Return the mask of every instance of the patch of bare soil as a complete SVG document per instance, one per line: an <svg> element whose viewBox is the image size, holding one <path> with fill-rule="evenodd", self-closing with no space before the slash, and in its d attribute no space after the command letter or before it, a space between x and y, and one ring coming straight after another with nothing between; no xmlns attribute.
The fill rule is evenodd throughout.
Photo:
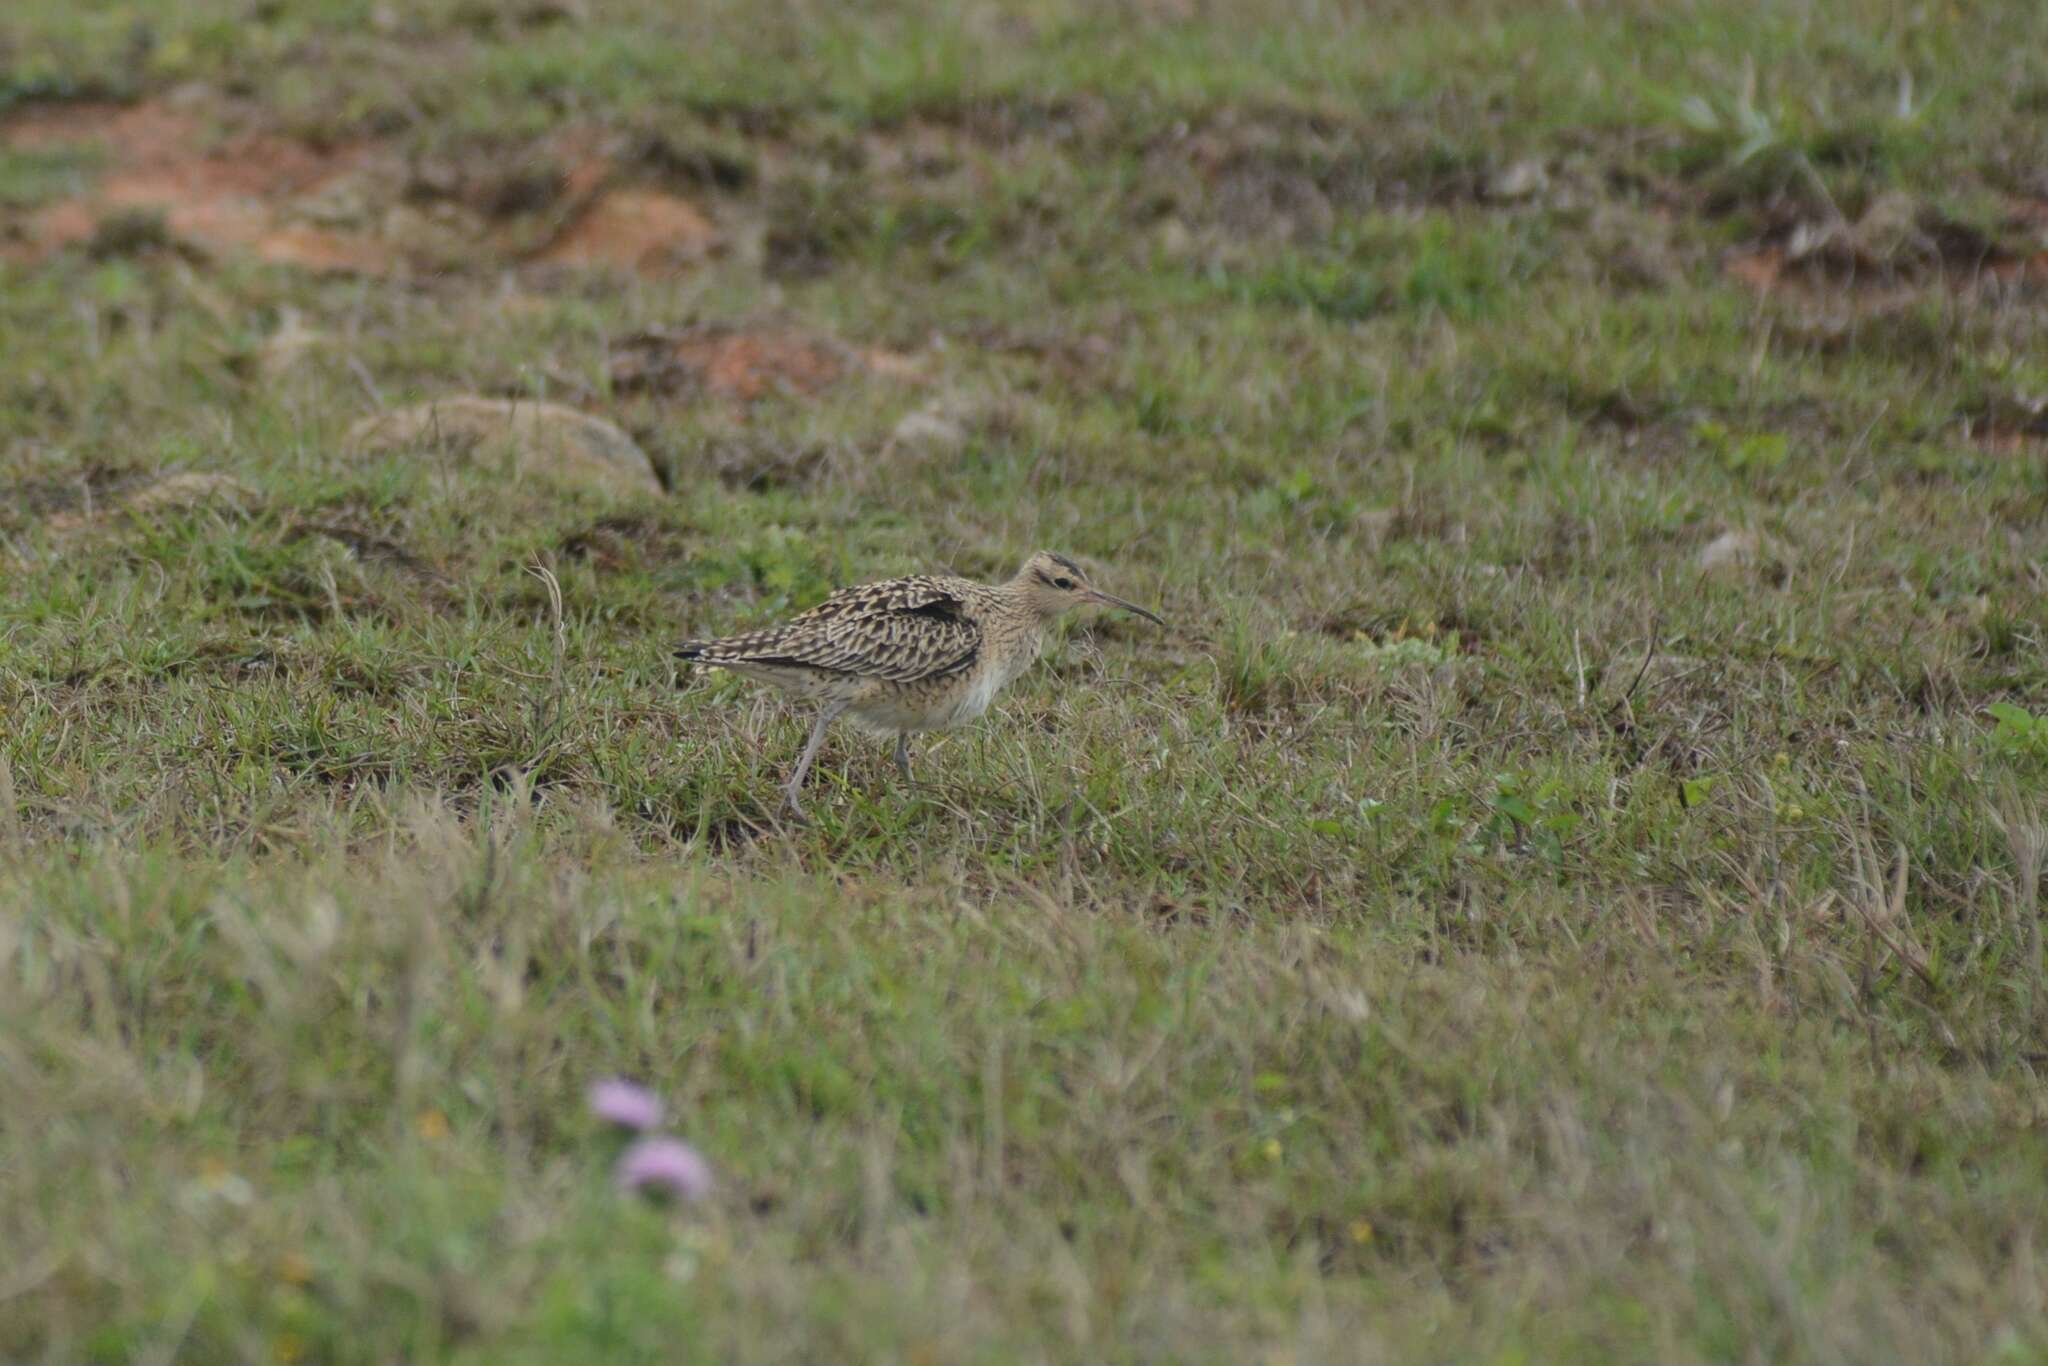
<svg viewBox="0 0 2048 1366"><path fill-rule="evenodd" d="M601 517L587 527L561 537L559 551L566 559L586 561L601 572L614 572L676 562L686 557L692 538L690 533L660 518L638 513Z"/></svg>
<svg viewBox="0 0 2048 1366"><path fill-rule="evenodd" d="M917 383L925 377L913 359L889 350L853 346L828 337L786 325L705 323L674 331L650 331L624 339L609 357L610 380L615 392L702 393L737 403L750 403L771 395L814 396L851 374L862 373Z"/></svg>
<svg viewBox="0 0 2048 1366"><path fill-rule="evenodd" d="M1076 387L1098 386L1112 371L1111 363L1127 348L1130 327L1122 321L1105 332L1076 333L1046 326L1019 327L1000 323L981 324L966 331L963 339L985 354L1022 357L1061 383ZM1024 387L1036 387L1039 381L1034 377L1022 382Z"/></svg>
<svg viewBox="0 0 2048 1366"><path fill-rule="evenodd" d="M2048 452L2048 396L2004 398L1987 404L1979 411L1965 416L1962 422L1964 438L1983 449L1999 455L2030 455Z"/></svg>
<svg viewBox="0 0 2048 1366"><path fill-rule="evenodd" d="M656 190L624 188L602 192L533 258L536 264L620 268L654 275L702 260L723 246L723 237L711 220L685 200Z"/></svg>
<svg viewBox="0 0 2048 1366"><path fill-rule="evenodd" d="M13 482L0 497L0 528L15 529L32 525L76 523L116 505L121 497L150 482L146 471L93 463L66 474L36 475Z"/></svg>
<svg viewBox="0 0 2048 1366"><path fill-rule="evenodd" d="M262 132L242 132L214 138L205 120L193 111L160 102L130 106L74 105L26 111L0 125L0 143L15 151L97 146L106 154L107 171L83 196L42 206L17 225L6 248L17 259L38 260L58 250L90 243L107 222L146 213L158 215L174 240L213 250L246 250L263 259L312 269L384 273L400 264L394 251L372 238L296 218L290 209L295 200L312 197L362 165L370 150L367 144L320 147Z"/></svg>
<svg viewBox="0 0 2048 1366"><path fill-rule="evenodd" d="M848 451L814 443L794 443L786 441L737 439L710 442L699 455L699 464L728 486L757 492L800 485L814 479L836 463L841 469L851 468L854 462Z"/></svg>
<svg viewBox="0 0 2048 1366"><path fill-rule="evenodd" d="M636 183L633 149L588 133L563 134L538 147L503 147L456 166L411 163L390 144L373 140L321 145L256 128L235 111L188 102L159 101L126 106L79 104L31 108L0 121L0 147L24 151L94 148L106 169L82 194L37 207L0 227L0 255L33 263L60 251L108 243L109 224L126 225L124 240L208 252L234 252L314 271L378 275L483 261L666 274L720 250L723 236L704 210L677 195ZM142 222L161 223L153 232L137 232Z"/></svg>
<svg viewBox="0 0 2048 1366"><path fill-rule="evenodd" d="M2048 253L2011 245L1901 193L1878 196L1853 222L1843 217L1788 213L1772 215L1758 239L1723 258L1724 273L1762 293L1782 292L1810 300L1833 299L1868 313L1905 305L1933 286L1963 296L2048 285Z"/></svg>
<svg viewBox="0 0 2048 1366"><path fill-rule="evenodd" d="M1098 142L1115 132L1113 112L1107 103L1093 95L1053 98L1006 96L929 100L922 103L915 114L877 129L886 136L915 128L926 134L946 134L991 150L1003 150L1031 140L1055 143Z"/></svg>
<svg viewBox="0 0 2048 1366"><path fill-rule="evenodd" d="M1295 110L1243 108L1223 110L1201 123L1178 125L1154 137L1143 153L1151 214L1238 241L1310 242L1325 235L1342 215L1395 205L1485 203L1501 207L1535 207L1556 199L1567 187L1562 170L1531 159L1495 169L1441 144L1428 122L1367 124Z"/></svg>

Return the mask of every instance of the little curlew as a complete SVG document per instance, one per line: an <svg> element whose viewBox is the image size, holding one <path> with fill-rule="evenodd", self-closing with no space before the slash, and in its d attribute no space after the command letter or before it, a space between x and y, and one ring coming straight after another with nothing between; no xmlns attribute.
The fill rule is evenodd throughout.
<svg viewBox="0 0 2048 1366"><path fill-rule="evenodd" d="M728 638L684 642L674 653L683 660L727 669L819 704L815 724L784 791L790 810L801 816L800 789L831 723L843 715L867 731L895 737L894 762L908 781L907 734L964 725L984 714L996 694L1039 657L1048 623L1071 608L1090 603L1117 607L1166 624L1147 609L1094 589L1072 559L1039 551L1006 583L992 585L955 577L912 576L849 587L779 626Z"/></svg>

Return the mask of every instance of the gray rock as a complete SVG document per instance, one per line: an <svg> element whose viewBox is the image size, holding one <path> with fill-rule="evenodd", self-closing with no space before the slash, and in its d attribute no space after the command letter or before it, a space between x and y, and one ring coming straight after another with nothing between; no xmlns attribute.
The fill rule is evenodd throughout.
<svg viewBox="0 0 2048 1366"><path fill-rule="evenodd" d="M523 399L499 399L468 395L448 397L367 417L353 425L346 437L347 447L362 454L386 454L410 451L436 451L454 454L473 464L496 466L518 477L539 477L570 485L603 488L615 492L662 493L662 486L646 453L616 424L559 404Z"/></svg>

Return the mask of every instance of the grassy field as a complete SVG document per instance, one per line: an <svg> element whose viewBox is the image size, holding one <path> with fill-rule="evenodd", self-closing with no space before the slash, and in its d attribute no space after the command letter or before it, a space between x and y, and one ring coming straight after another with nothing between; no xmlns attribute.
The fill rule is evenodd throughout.
<svg viewBox="0 0 2048 1366"><path fill-rule="evenodd" d="M537 0L13 2L0 32L0 1359L49 1362L2048 1361L2048 1019L2038 882L2048 816L2048 11L2032 0L1588 0L920 5ZM795 826L775 806L807 718L736 679L676 671L672 642L769 621L846 582L928 569L997 577L1045 546L1171 621L1081 617L978 727L923 744L910 790L873 741L835 736ZM562 404L616 423L648 457L630 480L527 467L542 441L368 440L359 420L459 394ZM614 1073L655 1086L719 1179L710 1200L672 1209L620 1197L584 1088Z"/></svg>

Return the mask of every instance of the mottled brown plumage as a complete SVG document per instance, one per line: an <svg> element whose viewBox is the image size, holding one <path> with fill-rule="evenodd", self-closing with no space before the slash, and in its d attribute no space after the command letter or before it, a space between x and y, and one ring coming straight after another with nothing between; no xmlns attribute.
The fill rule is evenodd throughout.
<svg viewBox="0 0 2048 1366"><path fill-rule="evenodd" d="M686 642L675 651L680 659L730 670L819 703L818 717L785 792L791 809L800 811L799 790L830 723L843 714L868 731L896 736L895 762L908 778L907 733L957 726L981 716L999 690L1030 666L1041 651L1046 624L1069 608L1089 602L1121 607L1160 622L1156 614L1091 588L1079 567L1063 556L1040 551L1009 582L993 586L962 578L914 576L850 587L779 626L724 639Z"/></svg>

